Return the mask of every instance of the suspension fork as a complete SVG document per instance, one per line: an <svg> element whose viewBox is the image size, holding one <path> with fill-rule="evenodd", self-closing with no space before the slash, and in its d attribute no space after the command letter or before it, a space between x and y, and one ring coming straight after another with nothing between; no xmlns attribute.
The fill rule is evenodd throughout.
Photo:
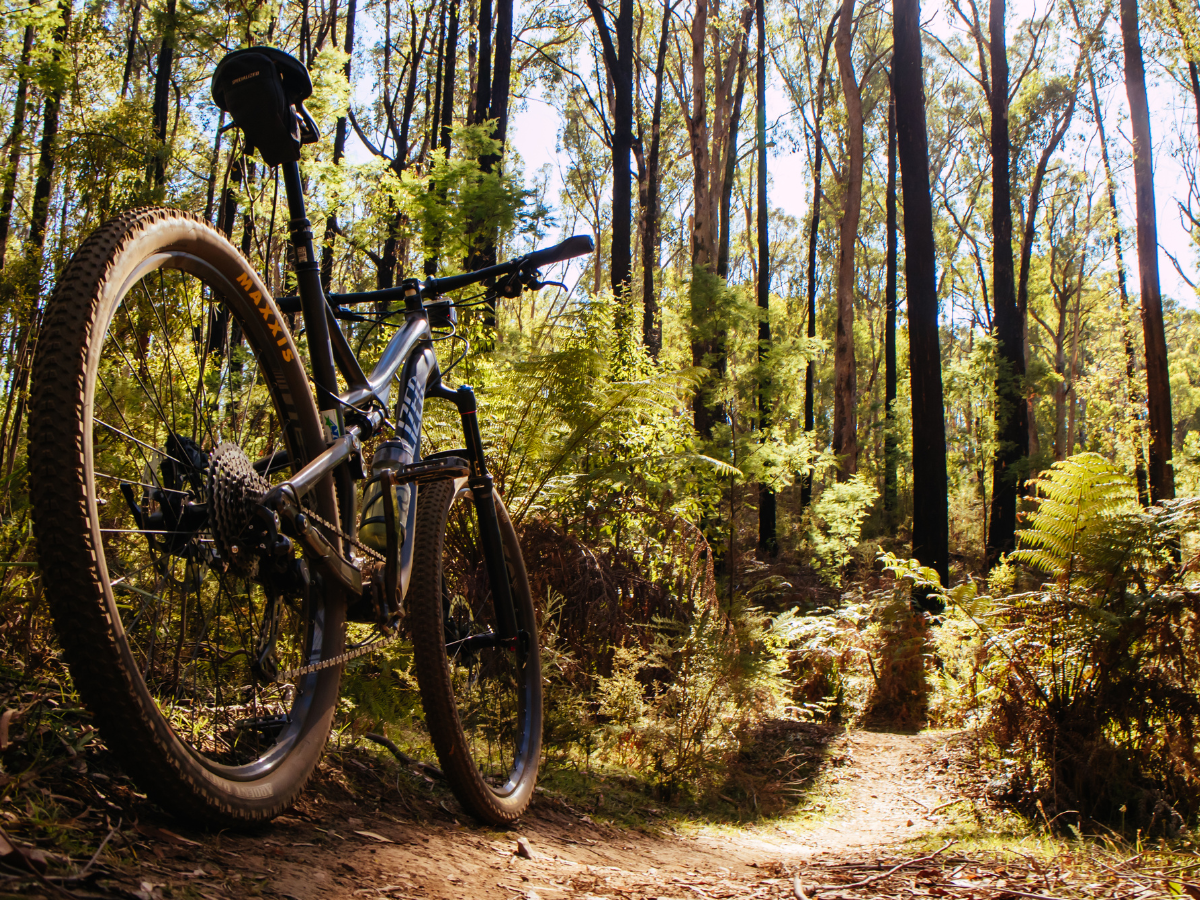
<svg viewBox="0 0 1200 900"><path fill-rule="evenodd" d="M478 518L481 543L495 607L500 641L515 644L519 634L509 575L493 490L495 480L487 470L477 415L477 404L473 389L464 385L452 391L442 385L439 379L427 388L427 396L445 399L455 404L461 417L470 471L468 486L471 491Z"/></svg>

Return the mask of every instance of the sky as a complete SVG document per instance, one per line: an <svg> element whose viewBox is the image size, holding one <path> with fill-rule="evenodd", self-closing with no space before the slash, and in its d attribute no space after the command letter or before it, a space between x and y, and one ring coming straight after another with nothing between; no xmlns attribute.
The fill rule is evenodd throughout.
<svg viewBox="0 0 1200 900"><path fill-rule="evenodd" d="M1192 281L1200 283L1195 250L1181 223L1172 187L1186 183L1182 167L1165 149L1175 126L1195 128L1195 113L1170 86L1169 74L1156 69L1154 60L1146 58L1152 121L1152 136L1156 145L1155 166L1156 205L1160 248L1160 275L1163 293L1196 307L1196 294L1179 275L1165 251L1175 255ZM542 165L549 164L552 172L547 200L555 202L569 160L557 152L558 138L563 122L557 111L543 99L536 87L520 104L509 123L512 143L524 160L526 176L531 179ZM812 180L803 152L777 154L770 157L769 203L794 217L801 218L808 206ZM1101 94L1109 140L1128 152L1127 102L1122 82L1117 81ZM1124 226L1132 229L1134 202L1131 178L1124 177L1117 193ZM1031 0L1010 0L1009 25L1045 11L1046 0L1037 5ZM768 122L790 113L790 103L778 87L767 91ZM933 4L926 4L928 28L939 37L947 37L955 30L942 9L929 14ZM1094 140L1089 150L1088 170L1100 163ZM1129 266L1136 266L1136 247L1129 240ZM1085 118L1078 109L1074 123L1077 128L1084 124Z"/></svg>

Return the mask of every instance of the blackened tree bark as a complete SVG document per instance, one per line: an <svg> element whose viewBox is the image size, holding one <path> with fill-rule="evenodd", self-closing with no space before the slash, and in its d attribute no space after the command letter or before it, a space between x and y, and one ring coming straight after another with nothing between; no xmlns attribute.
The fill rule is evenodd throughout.
<svg viewBox="0 0 1200 900"><path fill-rule="evenodd" d="M992 0L989 19L991 82L988 97L991 114L993 268L993 331L998 343L1000 371L996 383L996 431L998 439L993 465L993 493L987 551L989 563L1014 548L1018 488L1028 444L1027 406L1024 395L1025 370L1022 323L1017 303L1012 238L1009 113L1008 103L1009 81L1005 25L1005 0Z"/></svg>
<svg viewBox="0 0 1200 900"><path fill-rule="evenodd" d="M496 0L496 21L494 39L494 56L488 117L497 123L492 136L502 145L506 142L511 88L513 9L513 0ZM499 163L499 156L489 158L493 167Z"/></svg>
<svg viewBox="0 0 1200 900"><path fill-rule="evenodd" d="M322 252L321 267L321 280L327 294L331 289L334 255L334 238L339 230L335 211L327 216ZM347 58L343 69L345 77L349 83L351 76L351 62L353 51L357 0L348 0L344 48ZM335 166L340 165L345 153L348 120L344 112L338 117L335 129L333 160ZM398 152L405 153L407 148L400 148ZM331 12L336 17L336 5Z"/></svg>
<svg viewBox="0 0 1200 900"><path fill-rule="evenodd" d="M913 555L919 562L936 570L945 586L949 581L947 474L945 428L938 321L934 236L924 95L919 0L894 0L894 41L893 74L898 155L903 189L906 289L909 328L913 442Z"/></svg>
<svg viewBox="0 0 1200 900"><path fill-rule="evenodd" d="M60 2L61 20L54 32L52 56L46 79L47 86L43 103L43 120L36 180L31 205L30 225L25 254L32 259L40 261L44 247L57 158L57 138L62 97L65 84L65 74L62 70L62 56L72 14L72 0Z"/></svg>
<svg viewBox="0 0 1200 900"><path fill-rule="evenodd" d="M807 335L811 342L816 336L816 299L818 279L817 255L822 198L821 184L824 156L822 125L826 93L825 84L828 72L829 55L840 10L832 17L826 32L820 68L816 86L816 110L814 118L814 135L813 192L808 240L807 281ZM805 377L805 431L811 435L815 427L815 361L811 358L807 361ZM810 504L812 493L812 471L803 474L801 481L801 507L806 508Z"/></svg>
<svg viewBox="0 0 1200 900"><path fill-rule="evenodd" d="M477 24L478 50L477 76L473 99L473 109L472 124L480 124L487 118L491 103L491 75L492 69L491 56L492 6L491 0L480 0Z"/></svg>
<svg viewBox="0 0 1200 900"><path fill-rule="evenodd" d="M3 463L6 477L12 474L27 401L28 380L33 348L38 330L41 311L38 301L41 295L41 272L57 159L59 119L66 76L62 60L72 16L72 0L61 0L59 7L61 18L53 33L51 57L40 79L44 87L43 120L36 180L31 205L30 225L24 251L27 273L24 302L20 314L20 326L16 342L17 351L10 383L10 393L16 400L11 430L5 436L8 441Z"/></svg>
<svg viewBox="0 0 1200 900"><path fill-rule="evenodd" d="M610 268L612 288L617 307L615 322L618 335L628 334L633 319L628 297L632 272L632 187L631 154L633 147L633 7L633 0L619 0L616 18L611 29L607 20L603 3L598 0L586 0L597 29L611 89L609 94L613 117L611 148L613 182Z"/></svg>
<svg viewBox="0 0 1200 900"><path fill-rule="evenodd" d="M136 52L138 35L142 10L141 0L135 0L133 6L130 29L126 47L126 54L121 91L120 95L122 100L126 97L130 85Z"/></svg>
<svg viewBox="0 0 1200 900"><path fill-rule="evenodd" d="M766 358L771 346L771 331L769 317L770 266L767 184L768 176L766 134L766 37L765 0L756 0L757 38L756 77L757 203L757 305L759 310L758 357L760 380L758 393L759 429L764 431L771 426L772 387ZM772 556L777 552L776 505L775 493L769 484L761 483L759 487L759 550Z"/></svg>
<svg viewBox="0 0 1200 900"><path fill-rule="evenodd" d="M235 157L230 167L229 182L223 192L223 196L217 213L217 228L224 233L227 238L232 238L233 224L237 214L237 199L236 186L242 182L242 170L240 158Z"/></svg>
<svg viewBox="0 0 1200 900"><path fill-rule="evenodd" d="M861 206L864 153L863 117L860 89L854 72L851 51L855 0L843 0L834 46L842 85L847 121L847 145L848 155L840 233L835 352L834 418L832 448L838 459L838 479L844 481L857 472L857 386L854 338L854 299L856 254Z"/></svg>
<svg viewBox="0 0 1200 900"><path fill-rule="evenodd" d="M513 0L497 0L495 7L495 36L487 35L485 26L490 22L491 0L483 0L488 13L481 7L479 31L481 48L479 68L479 87L477 93L477 115L482 122L485 118L496 122L492 135L502 149L506 141L511 83ZM495 234L483 234L467 261L467 269L473 271L496 263ZM496 294L489 292L484 307L484 327L489 331L495 331L496 323ZM486 155L481 161L481 170L489 174L497 169L501 158L499 153ZM489 74L487 62L490 48L493 58Z"/></svg>
<svg viewBox="0 0 1200 900"><path fill-rule="evenodd" d="M1143 58L1140 38L1137 0L1120 0L1120 12L1125 64L1125 76L1133 140L1133 161L1137 218L1137 232L1142 316L1145 348L1150 439L1149 468L1150 497L1152 502L1175 498L1172 464L1172 430L1170 384L1158 269L1158 248L1153 179L1151 135Z"/></svg>
<svg viewBox="0 0 1200 900"><path fill-rule="evenodd" d="M451 149L452 122L456 81L460 0L449 0L449 19L446 40L446 55L442 88L441 132L439 144L448 157Z"/></svg>
<svg viewBox="0 0 1200 900"><path fill-rule="evenodd" d="M223 135L223 127L225 123L225 111L221 110L219 114L217 129L210 161L209 174L207 181L205 212L204 216L205 220L211 222L216 199L216 185L218 178L220 159L220 153Z"/></svg>
<svg viewBox="0 0 1200 900"><path fill-rule="evenodd" d="M13 123L9 138L9 151L0 192L0 269L4 267L8 236L10 231L16 184L22 156L29 80L29 68L35 28L28 24L25 29L18 75L18 80L13 112Z"/></svg>
<svg viewBox="0 0 1200 900"><path fill-rule="evenodd" d="M885 415L886 428L884 439L884 511L888 527L895 527L898 510L898 482L897 478L899 443L895 430L895 414L894 405L897 395L896 335L898 266L897 172L896 97L893 72L889 76L891 95L888 110L886 214L885 319Z"/></svg>
<svg viewBox="0 0 1200 900"><path fill-rule="evenodd" d="M650 132L650 146L648 151L642 203L643 225L643 343L653 359L657 359L662 345L662 329L654 276L660 254L659 195L661 132L665 69L670 32L670 21L674 5L671 0L664 0L662 26L658 47L655 70L655 89Z"/></svg>
<svg viewBox="0 0 1200 900"><path fill-rule="evenodd" d="M154 136L157 143L153 163L154 184L160 193L165 189L166 160L168 155L167 132L177 26L176 0L167 0L163 23L163 33L157 60L155 75L155 84L152 108Z"/></svg>

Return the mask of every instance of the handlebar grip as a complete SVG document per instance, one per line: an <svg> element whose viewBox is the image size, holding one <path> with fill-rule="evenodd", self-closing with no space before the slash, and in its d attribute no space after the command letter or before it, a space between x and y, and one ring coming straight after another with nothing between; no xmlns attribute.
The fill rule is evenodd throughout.
<svg viewBox="0 0 1200 900"><path fill-rule="evenodd" d="M589 235L575 235L555 246L532 252L523 261L526 267L537 268L550 265L593 252L595 248L593 238Z"/></svg>

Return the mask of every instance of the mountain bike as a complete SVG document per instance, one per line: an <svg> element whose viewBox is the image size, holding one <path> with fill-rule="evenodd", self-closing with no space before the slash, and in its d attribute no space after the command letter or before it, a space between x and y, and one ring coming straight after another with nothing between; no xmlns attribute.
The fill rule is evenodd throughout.
<svg viewBox="0 0 1200 900"><path fill-rule="evenodd" d="M459 307L447 295L475 284L502 298L542 286L539 269L592 251L592 238L582 235L502 264L446 278L404 279L396 289L325 295L299 172L300 145L319 138L302 101L312 93L307 69L282 51L255 47L228 55L214 73L212 93L268 164L277 165L286 189L296 294L277 298L225 235L194 215L163 208L134 209L103 225L78 248L47 304L34 366L29 431L34 527L47 597L72 676L104 739L138 785L162 806L182 816L217 825L263 822L292 805L316 766L331 730L344 665L409 636L427 729L452 791L467 810L490 824L511 824L527 808L536 781L541 747L542 699L537 621L517 534L489 472L473 389L444 385L435 343L456 333ZM453 403L462 425L463 448L422 455L422 417L429 398ZM365 319L397 328L367 375L340 322ZM347 622L368 634L347 644Z"/></svg>

